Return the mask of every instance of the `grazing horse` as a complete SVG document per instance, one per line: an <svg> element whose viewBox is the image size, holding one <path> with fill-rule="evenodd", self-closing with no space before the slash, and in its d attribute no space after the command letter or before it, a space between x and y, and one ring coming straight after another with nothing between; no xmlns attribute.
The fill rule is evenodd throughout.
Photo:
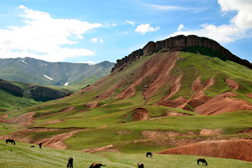
<svg viewBox="0 0 252 168"><path fill-rule="evenodd" d="M144 164L142 163L138 163L138 168L144 168Z"/></svg>
<svg viewBox="0 0 252 168"><path fill-rule="evenodd" d="M199 158L198 160L197 158L197 163L199 166L199 162L202 162L202 166L204 163L206 167L207 165L207 163L205 159L201 158Z"/></svg>
<svg viewBox="0 0 252 168"><path fill-rule="evenodd" d="M71 156L68 160L67 167L68 168L73 168L73 158Z"/></svg>
<svg viewBox="0 0 252 168"><path fill-rule="evenodd" d="M146 157L150 156L150 159L152 157L152 153L151 152L147 152L146 155Z"/></svg>
<svg viewBox="0 0 252 168"><path fill-rule="evenodd" d="M100 166L105 166L107 165L103 165L100 163L92 163L90 167L88 168L100 168Z"/></svg>
<svg viewBox="0 0 252 168"><path fill-rule="evenodd" d="M6 139L6 143L10 142L10 143L15 145L15 141L12 139Z"/></svg>

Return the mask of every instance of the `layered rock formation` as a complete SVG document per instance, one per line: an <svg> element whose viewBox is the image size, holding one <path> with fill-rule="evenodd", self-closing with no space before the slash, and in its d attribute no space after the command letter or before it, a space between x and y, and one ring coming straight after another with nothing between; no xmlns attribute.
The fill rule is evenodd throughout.
<svg viewBox="0 0 252 168"><path fill-rule="evenodd" d="M23 89L18 86L15 85L5 80L0 79L0 89L10 93L16 96L22 97L23 95Z"/></svg>
<svg viewBox="0 0 252 168"><path fill-rule="evenodd" d="M23 97L24 93L28 94L29 97L37 101L47 101L56 99L60 98L65 97L66 93L67 92L61 91L38 85L34 85L28 86L29 87L25 90L14 84L8 81L1 79L0 80L0 90L10 93L15 96Z"/></svg>
<svg viewBox="0 0 252 168"><path fill-rule="evenodd" d="M145 55L149 55L151 53L157 52L164 49L180 50L186 47L195 46L203 47L211 49L218 52L224 56L228 59L232 61L245 66L251 69L252 69L252 65L249 61L241 59L238 57L234 55L228 50L215 41L214 40L203 37L199 37L195 35L183 36L185 35L178 35L180 36L171 37L165 40L161 41L157 41L156 43L152 41L148 43L141 49L137 50L126 56L122 59L116 61L118 62L113 67L111 72L113 72L119 69L122 69L125 65L129 64L133 61L135 61L140 57Z"/></svg>
<svg viewBox="0 0 252 168"><path fill-rule="evenodd" d="M37 85L33 86L29 91L29 92L31 96L31 98L32 98L37 101L47 101L56 99L60 98L65 97L66 93L64 92L62 92L49 88Z"/></svg>

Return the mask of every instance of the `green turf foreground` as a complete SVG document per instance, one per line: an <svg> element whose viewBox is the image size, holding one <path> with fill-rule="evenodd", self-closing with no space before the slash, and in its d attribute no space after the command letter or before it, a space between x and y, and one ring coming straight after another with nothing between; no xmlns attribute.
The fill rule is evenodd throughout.
<svg viewBox="0 0 252 168"><path fill-rule="evenodd" d="M107 165L106 168L132 168L137 167L137 163L140 162L144 163L145 168L189 168L202 167L197 165L196 160L200 156L180 155L175 155L153 154L153 158L146 158L144 153L140 154L109 153L104 153L91 154L83 152L68 150L61 150L44 147L41 147L44 149L39 149L37 145L33 148L30 147L31 144L17 142L15 146L10 144L6 144L5 141L0 140L0 167L3 168L58 168L66 167L67 161L70 156L74 158L74 168L87 168L94 162L99 162ZM208 168L247 168L252 167L252 163L238 160L231 159L227 159L208 157L204 157L208 163Z"/></svg>

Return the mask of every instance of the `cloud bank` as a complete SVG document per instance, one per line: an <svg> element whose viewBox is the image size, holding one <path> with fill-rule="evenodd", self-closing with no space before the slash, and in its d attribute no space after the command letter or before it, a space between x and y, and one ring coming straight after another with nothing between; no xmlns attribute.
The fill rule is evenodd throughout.
<svg viewBox="0 0 252 168"><path fill-rule="evenodd" d="M251 34L252 24L252 5L251 0L218 0L218 4L220 5L221 9L221 11L225 13L225 12L236 11L237 15L232 18L229 23L230 24L225 24L217 26L212 24L208 24L206 23L202 25L201 24L201 29L182 31L184 27L181 27L182 23L178 28L176 32L168 36L175 36L181 34L187 35L191 34L195 34L199 36L203 36L211 38L219 42L223 43L227 43L247 37L252 36Z"/></svg>
<svg viewBox="0 0 252 168"><path fill-rule="evenodd" d="M0 29L0 54L1 58L31 57L45 60L50 61L63 61L66 57L87 56L95 55L95 53L89 49L79 48L71 48L63 47L63 45L68 45L77 44L79 40L83 39L82 35L93 29L98 28L103 26L98 23L89 23L74 19L55 19L51 17L49 13L39 11L30 9L22 5L20 5L18 9L23 13L20 16L25 24L25 26L19 27L8 27L8 29ZM74 40L68 40L72 37L75 37Z"/></svg>

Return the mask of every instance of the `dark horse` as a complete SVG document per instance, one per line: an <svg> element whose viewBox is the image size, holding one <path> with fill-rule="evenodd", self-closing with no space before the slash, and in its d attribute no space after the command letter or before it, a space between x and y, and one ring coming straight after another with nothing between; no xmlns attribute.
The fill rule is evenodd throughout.
<svg viewBox="0 0 252 168"><path fill-rule="evenodd" d="M73 168L73 158L71 156L68 160L67 167L68 168Z"/></svg>
<svg viewBox="0 0 252 168"><path fill-rule="evenodd" d="M92 163L90 167L88 168L100 168L100 166L107 166L100 163Z"/></svg>
<svg viewBox="0 0 252 168"><path fill-rule="evenodd" d="M199 158L198 160L197 158L197 163L199 166L199 162L202 162L202 166L204 163L206 167L207 165L207 163L205 159L201 158Z"/></svg>
<svg viewBox="0 0 252 168"><path fill-rule="evenodd" d="M152 153L151 152L147 152L146 155L146 157L150 156L150 159L152 157Z"/></svg>
<svg viewBox="0 0 252 168"><path fill-rule="evenodd" d="M10 142L11 144L15 145L15 141L12 139L6 139L6 143Z"/></svg>
<svg viewBox="0 0 252 168"><path fill-rule="evenodd" d="M138 163L138 168L144 168L144 164L142 163Z"/></svg>

